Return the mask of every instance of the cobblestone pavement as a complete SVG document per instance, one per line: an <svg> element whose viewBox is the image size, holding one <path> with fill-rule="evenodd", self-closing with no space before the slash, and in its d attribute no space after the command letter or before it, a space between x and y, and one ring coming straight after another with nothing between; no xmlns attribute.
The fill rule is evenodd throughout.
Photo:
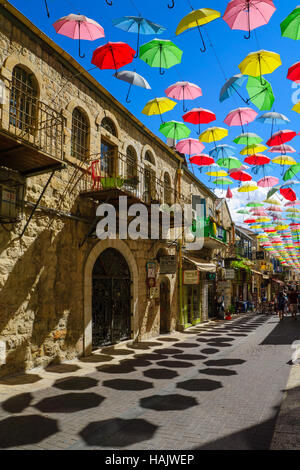
<svg viewBox="0 0 300 470"><path fill-rule="evenodd" d="M105 349L91 357L10 378L0 380L0 449L77 449L154 450L239 449L300 448L299 431L299 406L296 399L300 392L300 366L291 366L292 342L300 339L300 319L285 318L281 323L275 316L243 315L229 321L210 322L191 328L183 333L177 332L161 336L154 340L137 344Z"/></svg>

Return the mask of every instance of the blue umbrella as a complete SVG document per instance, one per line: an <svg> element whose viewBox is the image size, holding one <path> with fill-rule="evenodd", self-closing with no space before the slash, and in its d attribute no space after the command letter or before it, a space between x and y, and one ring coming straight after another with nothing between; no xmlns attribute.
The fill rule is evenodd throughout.
<svg viewBox="0 0 300 470"><path fill-rule="evenodd" d="M155 34L155 35L163 33L167 29L155 23L140 16L136 17L137 16L126 16L112 20L113 25L127 32L138 33L137 46L137 51L134 57L138 57L139 53L139 44L140 34L148 35Z"/></svg>
<svg viewBox="0 0 300 470"><path fill-rule="evenodd" d="M267 164L263 165L258 165L254 166L251 170L251 172L258 176L263 175L261 176L266 176L266 174L273 174L276 168L274 165L275 164Z"/></svg>
<svg viewBox="0 0 300 470"><path fill-rule="evenodd" d="M281 186L281 188L287 188L300 184L300 181L294 180L289 180L289 181Z"/></svg>
<svg viewBox="0 0 300 470"><path fill-rule="evenodd" d="M273 134L273 130L275 125L276 126L283 125L291 121L286 117L286 116L280 113L274 112L268 112L256 118L256 122L257 121L264 124L268 124L272 125L271 133L271 137Z"/></svg>
<svg viewBox="0 0 300 470"><path fill-rule="evenodd" d="M233 146L225 145L227 144L223 144L217 146L213 149L209 151L209 155L214 158L225 158L230 157L235 155L236 151L236 150Z"/></svg>
<svg viewBox="0 0 300 470"><path fill-rule="evenodd" d="M237 93L246 104L246 100L240 95L238 89L241 88L244 83L247 79L248 77L241 74L237 74L232 77L228 80L226 82L222 88L220 94L219 101L222 102L229 98L229 97L233 95L233 93Z"/></svg>

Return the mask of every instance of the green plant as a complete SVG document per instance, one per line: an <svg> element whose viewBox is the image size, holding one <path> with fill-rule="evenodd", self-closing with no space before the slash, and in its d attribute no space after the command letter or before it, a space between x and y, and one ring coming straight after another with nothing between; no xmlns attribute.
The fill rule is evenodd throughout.
<svg viewBox="0 0 300 470"><path fill-rule="evenodd" d="M236 269L244 269L247 273L251 273L250 264L250 263L247 259L239 257L238 256L238 260L234 261L231 262L230 267Z"/></svg>

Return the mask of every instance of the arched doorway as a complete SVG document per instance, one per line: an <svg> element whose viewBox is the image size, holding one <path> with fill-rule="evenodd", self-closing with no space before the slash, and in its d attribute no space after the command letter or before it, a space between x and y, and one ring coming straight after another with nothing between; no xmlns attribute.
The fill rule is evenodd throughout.
<svg viewBox="0 0 300 470"><path fill-rule="evenodd" d="M166 333L170 331L170 282L168 278L163 278L160 283L160 333Z"/></svg>
<svg viewBox="0 0 300 470"><path fill-rule="evenodd" d="M95 349L103 346L117 343L131 338L131 276L129 267L123 255L117 250L113 248L106 248L100 255L95 262L92 273L92 348Z"/></svg>

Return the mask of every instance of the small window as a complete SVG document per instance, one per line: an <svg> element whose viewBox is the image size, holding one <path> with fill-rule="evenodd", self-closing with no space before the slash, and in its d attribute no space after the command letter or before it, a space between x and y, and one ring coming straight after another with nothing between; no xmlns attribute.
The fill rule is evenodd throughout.
<svg viewBox="0 0 300 470"><path fill-rule="evenodd" d="M150 151L146 151L145 157L145 161L146 161L152 164L153 165L155 165L155 161L153 156L151 152Z"/></svg>
<svg viewBox="0 0 300 470"><path fill-rule="evenodd" d="M72 119L71 149L71 155L76 158L84 161L87 156L88 148L89 126L87 118L83 112L79 108L75 108L73 112Z"/></svg>
<svg viewBox="0 0 300 470"><path fill-rule="evenodd" d="M117 137L117 132L116 127L112 120L109 118L105 117L105 119L104 117L101 123L101 126L108 132L112 135L116 137Z"/></svg>
<svg viewBox="0 0 300 470"><path fill-rule="evenodd" d="M168 173L165 173L164 176L164 203L170 205L172 204L172 194L171 181L170 177Z"/></svg>
<svg viewBox="0 0 300 470"><path fill-rule="evenodd" d="M20 66L15 66L12 73L12 82L10 98L10 103L9 120L10 124L26 133L33 134L35 133L37 121L38 88L36 80L34 76L31 72Z"/></svg>
<svg viewBox="0 0 300 470"><path fill-rule="evenodd" d="M135 149L131 146L130 145L127 149L126 154L127 177L129 178L131 177L135 177L137 173L137 155Z"/></svg>

